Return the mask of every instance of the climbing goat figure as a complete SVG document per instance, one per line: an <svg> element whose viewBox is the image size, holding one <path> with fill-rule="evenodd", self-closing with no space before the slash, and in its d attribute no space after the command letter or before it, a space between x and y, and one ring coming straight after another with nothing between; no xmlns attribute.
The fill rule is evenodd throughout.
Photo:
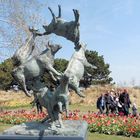
<svg viewBox="0 0 140 140"><path fill-rule="evenodd" d="M94 66L88 62L85 56L86 46L85 44L80 43L75 47L75 51L72 56L68 64L67 68L64 73L64 76L65 74L68 78L69 76L69 86L81 97L85 97L85 95L80 92L79 86L79 82L82 78L84 74L84 68L85 66L90 67L94 69L98 68L95 66Z"/></svg>
<svg viewBox="0 0 140 140"><path fill-rule="evenodd" d="M28 61L22 64L13 70L12 74L15 79L20 85L23 89L26 95L30 97L31 96L28 90L27 89L26 85L26 81L34 81L34 79L38 79L46 72L48 72L52 77L54 79L53 73L54 74L58 76L61 76L61 74L56 71L53 67L54 63L54 56L57 51L62 48L60 45L54 44L55 45L51 44L48 43L47 49L46 49L41 53L39 55L35 56Z"/></svg>
<svg viewBox="0 0 140 140"><path fill-rule="evenodd" d="M42 123L46 121L47 120L51 120L51 127L53 128L57 127L56 126L55 122L56 124L57 120L59 123L57 126L59 125L59 127L63 127L63 125L61 115L64 110L66 111L66 115L68 118L69 112L68 114L69 98L68 100L69 92L68 86L69 84L69 78L67 76L63 75L61 77L59 86L54 90L50 90L52 89L46 87L43 83L38 80L37 81L35 80L33 84L34 90L35 91L34 94L35 99L37 99L41 105L42 106L46 108L48 113L48 116L42 120ZM41 87L41 90L37 90L39 89L36 87Z"/></svg>
<svg viewBox="0 0 140 140"><path fill-rule="evenodd" d="M31 28L29 27L30 36L26 39L26 44L21 46L22 47L19 47L15 53L12 58L15 66L18 66L28 61L35 47L35 40L37 36L40 36L43 35L39 33L38 30L33 28L33 27Z"/></svg>
<svg viewBox="0 0 140 140"><path fill-rule="evenodd" d="M44 25L43 28L44 28L46 32L43 34L46 35L53 33L60 36L64 37L69 40L75 43L76 45L79 41L79 35L80 37L79 28L79 14L78 10L73 9L74 14L75 18L75 21L66 22L66 21L61 18L61 8L59 4L58 8L59 6L59 13L57 18L50 7L47 8L49 9L51 13L53 18L50 24L48 25Z"/></svg>

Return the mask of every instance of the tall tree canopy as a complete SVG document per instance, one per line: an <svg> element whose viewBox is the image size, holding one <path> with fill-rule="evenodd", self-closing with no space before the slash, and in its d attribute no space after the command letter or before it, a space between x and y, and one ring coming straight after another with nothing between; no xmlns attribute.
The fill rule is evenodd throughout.
<svg viewBox="0 0 140 140"><path fill-rule="evenodd" d="M11 86L14 81L13 76L12 78L11 72L13 68L13 64L11 59L8 59L6 60L2 63L0 65L0 89L7 89Z"/></svg>
<svg viewBox="0 0 140 140"><path fill-rule="evenodd" d="M86 72L92 75L93 80L94 84L107 84L111 83L112 79L113 81L112 77L110 77L111 70L110 72L109 68L109 64L105 63L104 58L103 56L99 56L98 54L99 53L95 51L91 51L87 50L85 54L86 54L86 57L88 61L89 62L97 67L97 69L86 68L85 72Z"/></svg>

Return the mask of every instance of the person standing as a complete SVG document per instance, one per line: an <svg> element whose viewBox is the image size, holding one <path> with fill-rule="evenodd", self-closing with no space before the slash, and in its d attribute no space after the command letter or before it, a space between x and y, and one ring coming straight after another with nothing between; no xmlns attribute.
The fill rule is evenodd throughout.
<svg viewBox="0 0 140 140"><path fill-rule="evenodd" d="M104 113L105 105L105 100L103 92L97 100L97 107L100 111L101 115L102 114Z"/></svg>
<svg viewBox="0 0 140 140"><path fill-rule="evenodd" d="M110 94L110 107L111 113L117 113L117 108L116 99L115 101L116 97L115 94L116 94L114 89L111 89Z"/></svg>
<svg viewBox="0 0 140 140"><path fill-rule="evenodd" d="M129 95L126 89L124 89L123 93L120 94L119 101L122 106L123 112L125 116L126 114L126 116L129 114L129 110L131 102L129 96Z"/></svg>
<svg viewBox="0 0 140 140"><path fill-rule="evenodd" d="M137 116L137 108L136 103L133 103L132 110L132 114L134 117Z"/></svg>
<svg viewBox="0 0 140 140"><path fill-rule="evenodd" d="M43 108L39 101L39 99L36 100L36 105L38 114L42 113L43 112Z"/></svg>
<svg viewBox="0 0 140 140"><path fill-rule="evenodd" d="M29 103L33 106L32 107L36 106L37 110L37 112L38 114L43 112L43 108L40 103L38 98L35 96L33 101Z"/></svg>
<svg viewBox="0 0 140 140"><path fill-rule="evenodd" d="M110 91L107 91L105 95L105 100L106 112L107 116L109 113L109 112L111 104L111 100Z"/></svg>

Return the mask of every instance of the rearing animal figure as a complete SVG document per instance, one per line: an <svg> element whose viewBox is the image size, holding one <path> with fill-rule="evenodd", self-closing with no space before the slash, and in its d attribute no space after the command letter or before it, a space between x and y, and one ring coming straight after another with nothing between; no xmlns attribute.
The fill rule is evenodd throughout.
<svg viewBox="0 0 140 140"><path fill-rule="evenodd" d="M75 21L66 22L66 21L61 18L61 7L62 6L58 5L59 11L58 17L57 18L50 7L47 8L49 9L51 13L53 18L50 24L48 25L44 25L43 28L44 28L46 32L43 34L46 35L53 33L57 35L62 36L71 41L75 43L76 45L79 41L80 36L79 25L80 25L79 22L79 11L74 9L73 10L75 18Z"/></svg>
<svg viewBox="0 0 140 140"><path fill-rule="evenodd" d="M54 56L57 51L62 48L61 46L56 44L54 45L52 45L48 43L47 49L42 52L42 53L37 56L32 57L31 59L14 69L12 74L16 81L20 84L24 91L27 96L30 97L31 95L27 89L26 85L26 81L34 81L34 79L39 79L45 72L46 71L54 78L53 74L60 76L61 74L56 71L53 67L54 63Z"/></svg>
<svg viewBox="0 0 140 140"><path fill-rule="evenodd" d="M85 56L86 46L85 44L80 43L76 46L75 47L75 51L72 56L68 64L67 68L64 73L64 76L65 74L68 78L69 76L69 86L81 97L85 97L85 95L80 92L79 86L79 82L82 78L84 74L84 68L85 66L90 67L94 69L98 68L97 67L93 65L88 62Z"/></svg>
<svg viewBox="0 0 140 140"><path fill-rule="evenodd" d="M69 91L68 87L69 83L69 78L67 76L63 75L61 77L59 86L55 89L57 90L51 90L51 89L46 87L45 84L38 80L34 80L33 86L34 94L35 99L38 99L39 103L44 107L46 108L48 112L48 116L42 120L42 123L49 119L50 119L52 123L51 124L52 129L54 127L55 129L55 122L57 122L58 121L60 126L58 127L63 127L63 125L61 115L64 110L66 111L66 115L68 118L69 112L68 114L69 98Z"/></svg>
<svg viewBox="0 0 140 140"><path fill-rule="evenodd" d="M29 30L31 34L29 37L29 38L26 39L26 44L21 46L21 47L17 49L17 50L12 58L14 62L14 65L17 66L18 66L26 62L27 62L31 55L35 47L35 39L37 36L41 36L42 34L39 33L38 30L33 28L34 27L30 28L29 26Z"/></svg>

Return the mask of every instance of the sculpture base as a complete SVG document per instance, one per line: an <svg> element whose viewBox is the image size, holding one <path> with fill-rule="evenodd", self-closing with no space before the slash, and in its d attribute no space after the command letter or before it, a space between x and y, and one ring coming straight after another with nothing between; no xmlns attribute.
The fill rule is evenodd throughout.
<svg viewBox="0 0 140 140"><path fill-rule="evenodd" d="M34 122L22 123L24 124L14 126L4 131L2 135L0 135L0 140L4 139L5 140L21 140L25 139L34 140L87 140L87 129L88 125L87 122L83 121L69 120L65 120L67 121L63 121L64 127L65 128L60 128L52 129L50 128L50 124L46 122L42 124L38 122Z"/></svg>

